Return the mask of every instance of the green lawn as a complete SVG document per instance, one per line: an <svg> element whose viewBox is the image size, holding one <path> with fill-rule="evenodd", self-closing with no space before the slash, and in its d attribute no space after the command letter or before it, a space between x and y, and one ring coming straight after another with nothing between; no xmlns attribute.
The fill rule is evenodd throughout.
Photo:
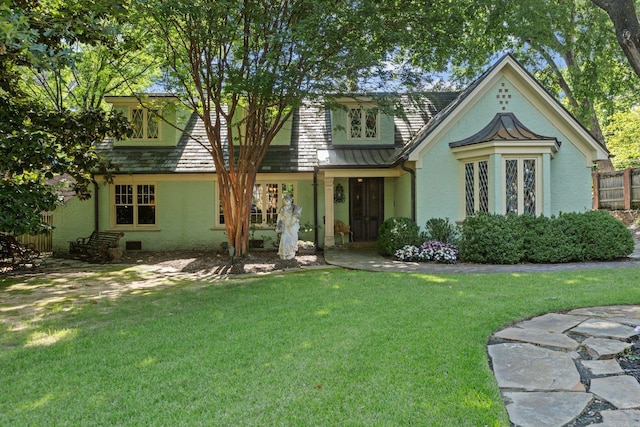
<svg viewBox="0 0 640 427"><path fill-rule="evenodd" d="M19 332L0 325L0 425L136 425L271 426L288 425L339 426L404 425L453 426L509 426L508 418L487 359L486 344L489 335L515 321L540 314L585 306L640 303L640 268L544 274L455 275L420 275L331 270L266 277L249 282L231 281L220 284L185 283L166 289L126 295L114 300L62 302L52 306L43 320L30 322ZM0 279L0 296L13 293L19 279ZM110 272L103 272L89 280L109 280ZM44 279L29 279L31 286Z"/></svg>

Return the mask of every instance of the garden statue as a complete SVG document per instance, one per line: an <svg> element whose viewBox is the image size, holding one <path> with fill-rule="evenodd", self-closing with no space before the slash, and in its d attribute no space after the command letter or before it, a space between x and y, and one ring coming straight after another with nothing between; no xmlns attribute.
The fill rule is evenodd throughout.
<svg viewBox="0 0 640 427"><path fill-rule="evenodd" d="M298 248L298 241L299 221L301 214L302 207L294 204L291 195L285 195L283 198L283 205L278 212L276 232L280 234L280 240L278 252L279 257L286 260L294 258Z"/></svg>

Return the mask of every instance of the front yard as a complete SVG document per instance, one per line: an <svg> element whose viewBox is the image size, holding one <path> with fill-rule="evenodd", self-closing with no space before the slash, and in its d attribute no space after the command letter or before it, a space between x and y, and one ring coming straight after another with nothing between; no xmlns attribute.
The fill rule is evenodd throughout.
<svg viewBox="0 0 640 427"><path fill-rule="evenodd" d="M542 274L427 275L359 272L334 269L222 281L213 276L167 275L140 266L127 268L113 265L94 273L71 272L0 279L0 425L491 425L510 425L486 356L486 341L493 332L515 321L548 312L595 305L640 304L639 268ZM108 283L110 292L93 292L102 283ZM29 296L46 294L35 303Z"/></svg>

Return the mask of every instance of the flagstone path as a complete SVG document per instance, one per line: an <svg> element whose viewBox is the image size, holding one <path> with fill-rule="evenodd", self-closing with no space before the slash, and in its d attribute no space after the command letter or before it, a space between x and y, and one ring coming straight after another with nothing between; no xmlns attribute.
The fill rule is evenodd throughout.
<svg viewBox="0 0 640 427"><path fill-rule="evenodd" d="M565 314L552 313L521 322L496 333L489 341L488 351L494 373L499 385L511 422L517 427L551 427L592 425L600 427L640 426L640 383L632 376L626 374L615 358L620 353L632 348L638 333L634 328L640 325L640 306L610 306L573 310Z"/></svg>

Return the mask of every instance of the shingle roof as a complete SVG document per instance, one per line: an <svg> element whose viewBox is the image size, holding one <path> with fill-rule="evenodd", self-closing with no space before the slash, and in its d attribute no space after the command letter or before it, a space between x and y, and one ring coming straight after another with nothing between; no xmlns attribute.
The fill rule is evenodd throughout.
<svg viewBox="0 0 640 427"><path fill-rule="evenodd" d="M410 140L432 119L458 95L454 92L431 92L415 98L419 101L406 105L404 109L404 117L394 117L394 145L382 147L355 145L337 147L332 145L332 133L331 112L320 105L305 105L294 111L292 123L291 144L287 146L271 145L260 167L260 172L311 172L317 167L351 167L355 168L392 166L405 144ZM119 167L119 173L202 173L215 172L214 164L210 154L204 124L194 112L190 118L185 131L175 147L115 147L113 139L108 139L98 144L97 151L106 156Z"/></svg>

